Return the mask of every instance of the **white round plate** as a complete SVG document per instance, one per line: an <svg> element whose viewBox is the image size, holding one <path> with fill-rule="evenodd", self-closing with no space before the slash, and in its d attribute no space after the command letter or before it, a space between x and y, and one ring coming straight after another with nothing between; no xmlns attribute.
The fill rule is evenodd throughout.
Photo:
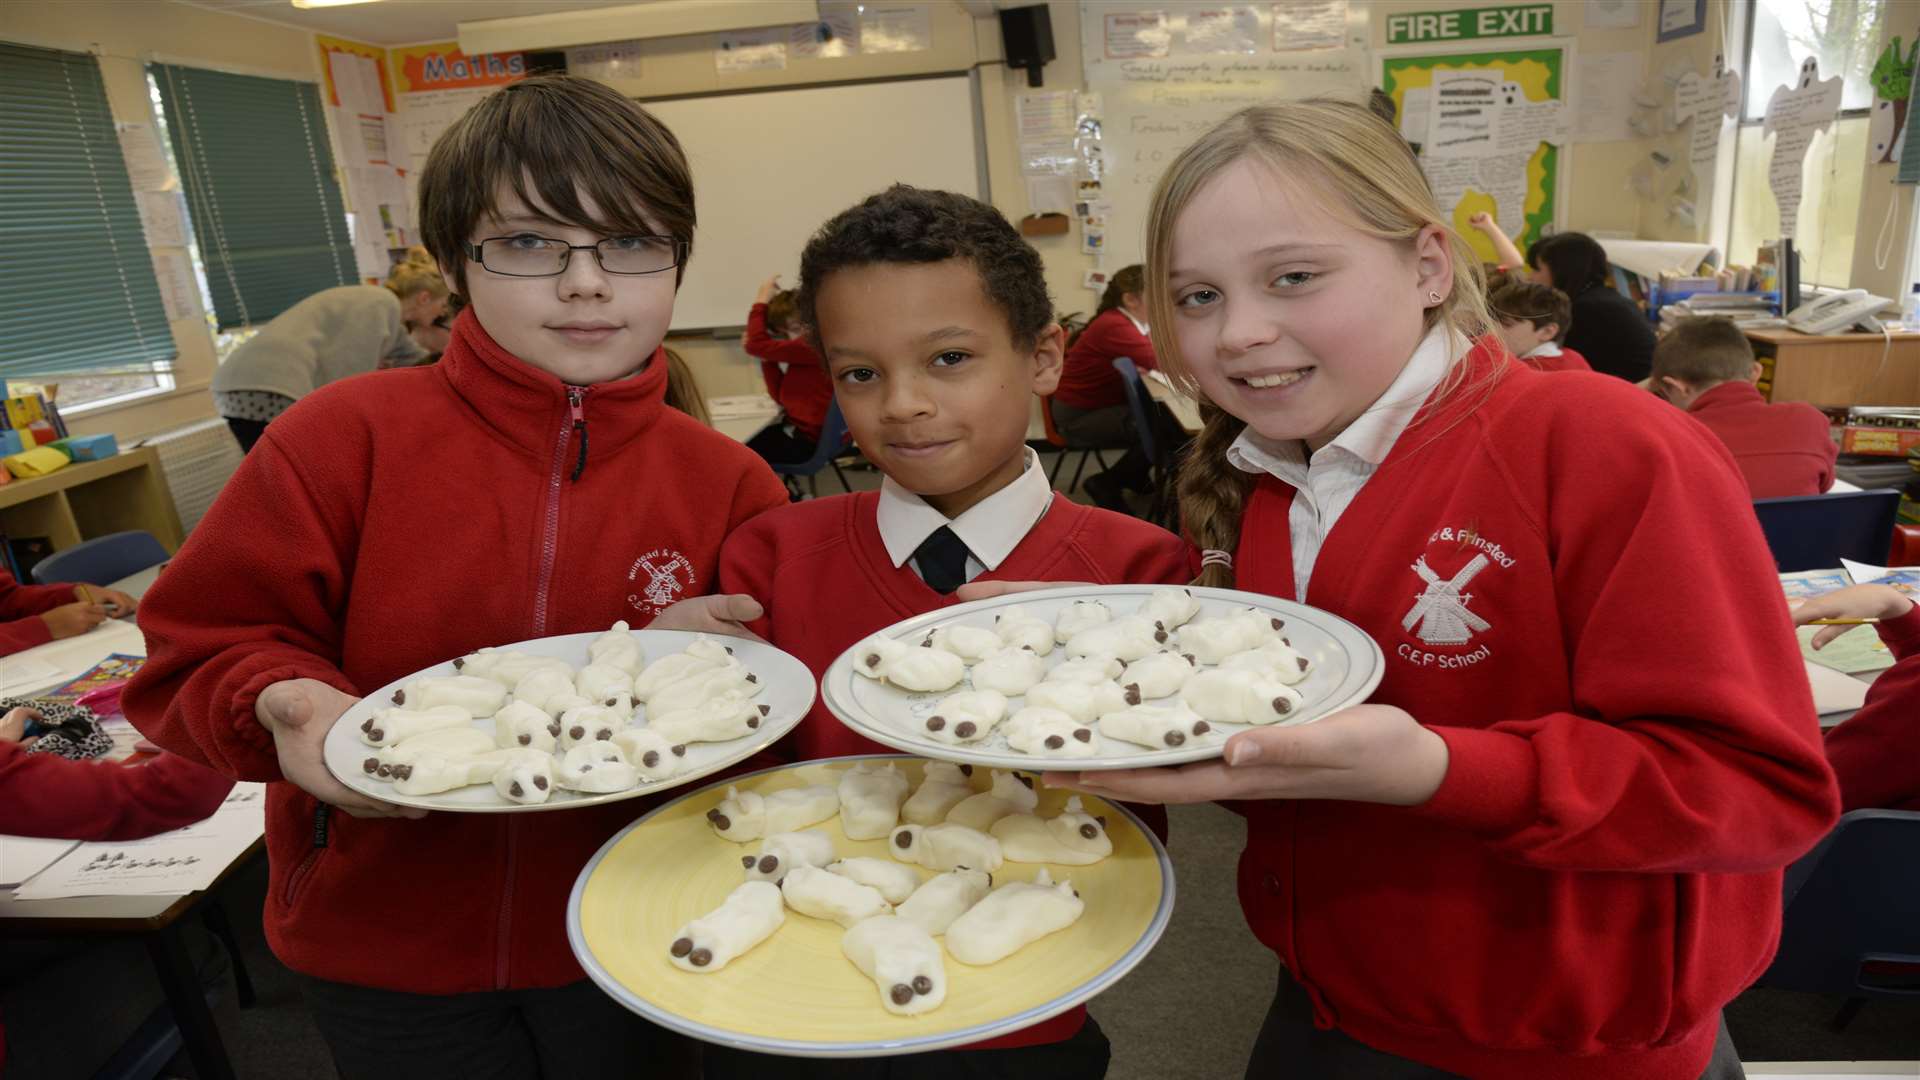
<svg viewBox="0 0 1920 1080"><path fill-rule="evenodd" d="M1159 767L1215 758L1222 755L1224 739L1176 749L1152 749L1108 737L1095 729L1096 753L1089 757L1042 757L1011 749L1000 729L975 744L951 744L926 737L921 724L945 695L967 688L966 682L940 693L915 693L858 674L850 648L831 665L819 684L823 704L849 728L874 741L923 757L994 768L1034 771L1088 771ZM1384 658L1377 644L1359 627L1333 614L1295 602L1249 592L1195 587L1187 589L1200 603L1199 618L1221 616L1236 608L1253 607L1282 619L1293 649L1311 664L1307 678L1294 687L1305 700L1286 723L1302 724L1365 701L1384 676ZM960 624L991 628L999 611L1017 604L1050 623L1071 603L1088 599L1103 602L1118 616L1133 614L1160 586L1075 586L1010 594L946 608L889 626L879 634L915 645L932 630ZM1065 660L1064 648L1058 646L1046 658L1049 668ZM1216 729L1229 736L1253 725L1219 724ZM1009 698L1009 713L1022 707L1023 698ZM1147 705L1170 705L1176 698L1146 701Z"/></svg>
<svg viewBox="0 0 1920 1080"><path fill-rule="evenodd" d="M367 695L341 716L330 730L324 745L324 759L331 773L350 789L388 803L431 810L494 813L558 810L603 804L658 793L705 777L745 759L773 744L809 713L815 698L815 683L809 670L796 658L763 642L728 637L721 639L766 688L754 701L769 707L768 715L750 736L725 742L687 744L685 768L673 777L616 792L591 794L556 789L546 803L522 805L501 798L490 784L474 785L430 796L402 796L387 782L365 775L363 763L373 750L360 739L360 724L378 710L389 707L392 693L413 678L458 675L451 660L410 674ZM501 646L517 651L563 659L578 669L587 663L587 646L604 632L593 632L534 639ZM648 662L681 651L701 635L692 632L642 629L631 632L640 642ZM492 735L493 719L476 719L473 726ZM644 726L644 706L636 706L636 726Z"/></svg>

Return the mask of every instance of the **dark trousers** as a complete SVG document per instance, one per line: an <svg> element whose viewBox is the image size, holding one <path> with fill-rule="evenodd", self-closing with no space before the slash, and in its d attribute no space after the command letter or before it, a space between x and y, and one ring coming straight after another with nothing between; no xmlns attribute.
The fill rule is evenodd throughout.
<svg viewBox="0 0 1920 1080"><path fill-rule="evenodd" d="M305 996L342 1080L626 1080L690 1080L698 1076L698 1045L626 1011L587 980L554 989L500 991L441 996L387 991L306 978Z"/></svg>
<svg viewBox="0 0 1920 1080"><path fill-rule="evenodd" d="M1461 1080L1457 1075L1373 1049L1336 1030L1315 1028L1310 1000L1304 990L1283 969L1275 999L1258 1037L1245 1074L1248 1080L1278 1080L1297 1077L1314 1080ZM1700 1080L1743 1080L1745 1075L1723 1018L1710 1062Z"/></svg>
<svg viewBox="0 0 1920 1080"><path fill-rule="evenodd" d="M714 1045L705 1048L705 1080L969 1080L1101 1080L1107 1073L1111 1044L1090 1014L1078 1034L1062 1042L1001 1050L952 1050L888 1057L850 1059L820 1059L781 1057L752 1053Z"/></svg>
<svg viewBox="0 0 1920 1080"><path fill-rule="evenodd" d="M244 454L250 451L266 429L268 421L245 420L225 416L226 422L235 436Z"/></svg>
<svg viewBox="0 0 1920 1080"><path fill-rule="evenodd" d="M771 464L795 464L808 461L813 457L817 446L817 438L810 438L782 419L770 424L747 440L746 445Z"/></svg>

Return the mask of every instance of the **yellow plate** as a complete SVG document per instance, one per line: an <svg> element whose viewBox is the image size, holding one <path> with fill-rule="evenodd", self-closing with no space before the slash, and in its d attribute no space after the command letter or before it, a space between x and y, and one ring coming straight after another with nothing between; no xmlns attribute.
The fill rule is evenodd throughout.
<svg viewBox="0 0 1920 1080"><path fill-rule="evenodd" d="M972 967L946 957L949 991L941 1007L915 1017L896 1016L883 1009L875 985L840 952L841 926L792 913L772 937L719 972L695 975L670 964L667 945L680 925L713 909L743 880L740 856L759 851L759 841L741 845L719 838L703 817L731 785L758 792L834 782L841 769L858 760L899 760L917 789L924 761L912 758L840 758L768 770L715 783L656 809L609 840L580 873L567 909L569 941L590 978L617 1001L654 1022L702 1040L768 1053L814 1057L857 1057L917 1052L978 1042L1025 1028L1086 1001L1121 978L1147 955L1167 926L1175 898L1172 868L1164 847L1133 814L1118 806L1084 795L1087 813L1107 816L1114 854L1091 866L1007 863L994 874L996 883L1031 879L1042 865L1059 881L1070 877L1087 904L1080 920L989 967ZM849 841L836 817L816 826L832 835L838 855L888 858L886 840ZM1069 793L1041 788L1039 814L1057 814ZM987 772L981 769L975 787L984 788Z"/></svg>

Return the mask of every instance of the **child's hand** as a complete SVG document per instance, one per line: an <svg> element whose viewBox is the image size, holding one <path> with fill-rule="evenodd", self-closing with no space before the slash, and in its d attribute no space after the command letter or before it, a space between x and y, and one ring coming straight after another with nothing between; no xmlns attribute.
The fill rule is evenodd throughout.
<svg viewBox="0 0 1920 1080"><path fill-rule="evenodd" d="M260 723L273 735L283 777L320 801L360 818L425 817L425 810L405 808L368 798L345 787L328 771L323 758L323 743L334 722L358 700L312 678L271 683L257 698L255 712Z"/></svg>
<svg viewBox="0 0 1920 1080"><path fill-rule="evenodd" d="M130 594L110 588L98 587L93 590L99 601L105 606L110 617L119 618L133 614L137 607L138 600Z"/></svg>
<svg viewBox="0 0 1920 1080"><path fill-rule="evenodd" d="M1867 584L1845 588L1813 597L1792 610L1794 625L1805 625L1815 620L1840 618L1889 620L1901 617L1911 610L1914 602L1898 590L1888 586ZM1835 638L1859 627L1852 625L1824 626L1811 640L1811 647L1818 650Z"/></svg>
<svg viewBox="0 0 1920 1080"><path fill-rule="evenodd" d="M48 629L52 639L59 640L84 634L107 619L108 613L102 604L87 602L74 602L45 611L39 616Z"/></svg>
<svg viewBox="0 0 1920 1080"><path fill-rule="evenodd" d="M24 739L26 726L30 721L44 720L44 716L32 707L21 706L10 710L0 717L0 742L20 742Z"/></svg>
<svg viewBox="0 0 1920 1080"><path fill-rule="evenodd" d="M1473 227L1485 231L1492 230L1498 228L1491 214L1483 211L1470 215L1469 224Z"/></svg>
<svg viewBox="0 0 1920 1080"><path fill-rule="evenodd" d="M1049 581L989 581L970 582L960 585L955 593L956 599L963 602L981 600L1016 593L1066 587L1088 587L1094 583Z"/></svg>
<svg viewBox="0 0 1920 1080"><path fill-rule="evenodd" d="M763 641L743 624L764 616L764 609L753 597L743 594L705 596L688 599L667 607L647 625L646 629L676 630L731 636L757 641Z"/></svg>
<svg viewBox="0 0 1920 1080"><path fill-rule="evenodd" d="M768 303L778 290L778 275L773 275L764 281L760 286L755 299L755 304L763 304Z"/></svg>
<svg viewBox="0 0 1920 1080"><path fill-rule="evenodd" d="M1184 803L1236 799L1314 798L1346 800L1410 806L1429 800L1444 779L1449 764L1446 742L1400 708L1363 704L1302 726L1256 728L1234 735L1225 746L1226 759L1174 768L1046 774L1050 786L1067 786L1106 798L1145 803Z"/></svg>

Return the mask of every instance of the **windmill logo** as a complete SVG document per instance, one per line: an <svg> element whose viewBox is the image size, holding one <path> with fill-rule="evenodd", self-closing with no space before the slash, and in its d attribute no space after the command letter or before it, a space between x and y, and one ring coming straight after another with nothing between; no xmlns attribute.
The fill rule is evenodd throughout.
<svg viewBox="0 0 1920 1080"><path fill-rule="evenodd" d="M1490 564L1486 554L1476 554L1452 579L1443 579L1428 566L1423 555L1410 567L1426 584L1426 589L1415 598L1412 607L1402 622L1403 630L1417 630L1418 637L1427 645L1456 645L1468 643L1474 633L1489 630L1492 625L1468 608L1473 595L1465 590L1470 581Z"/></svg>

